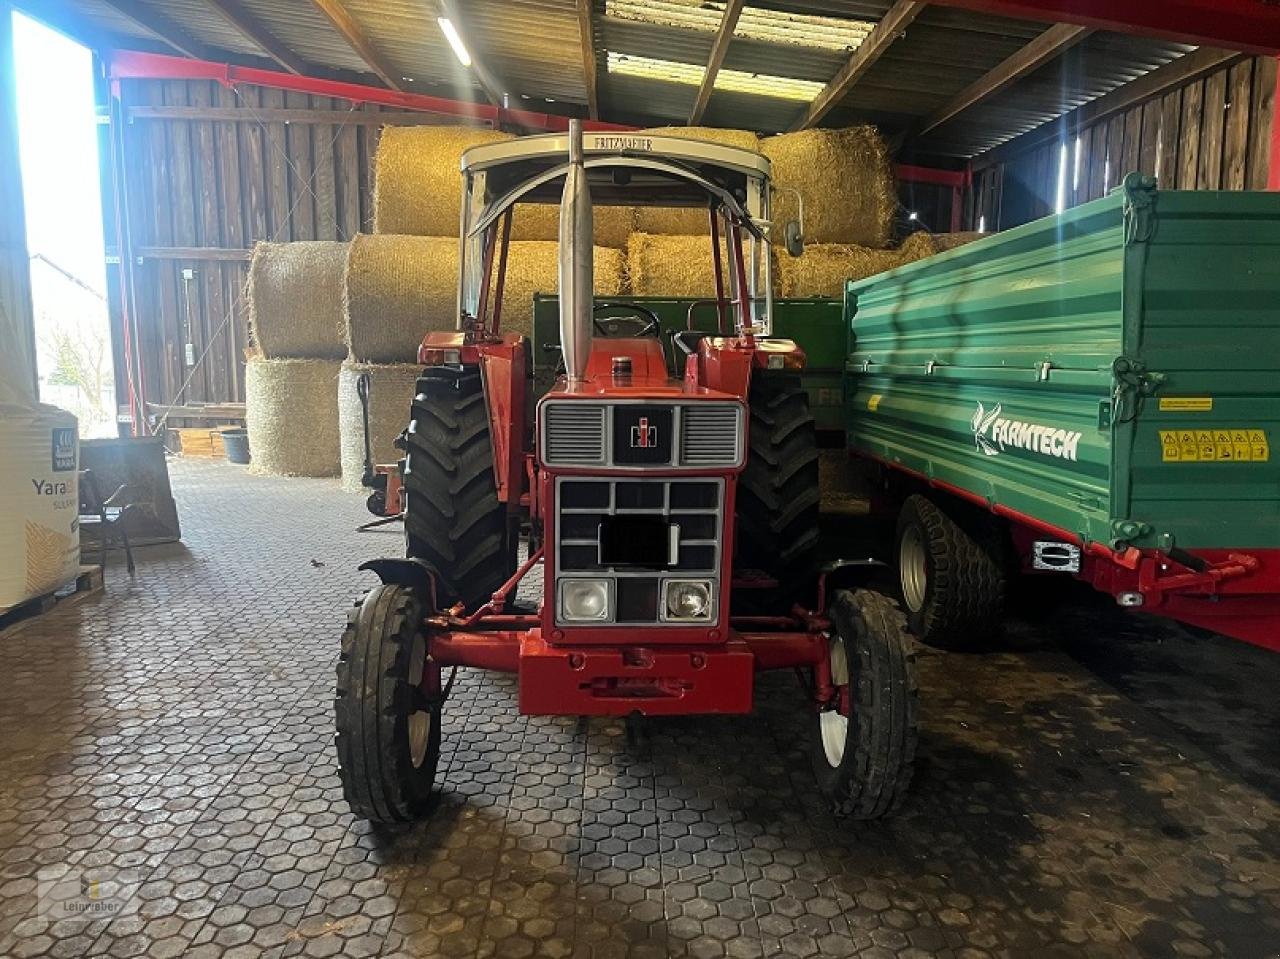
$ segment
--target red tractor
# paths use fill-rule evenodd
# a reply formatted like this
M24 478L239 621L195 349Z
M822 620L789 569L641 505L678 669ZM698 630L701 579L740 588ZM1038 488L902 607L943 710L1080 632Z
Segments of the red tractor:
M793 342L770 337L769 163L756 153L686 139L643 135L583 134L576 121L569 132L474 148L465 154L458 332L426 335L401 470L408 556L365 563L381 580L352 610L337 667L337 748L345 794L355 813L377 824L407 823L428 812L440 751L440 716L459 665L517 674L521 713L596 715L740 714L751 711L756 672L795 669L813 714L811 750L818 781L840 814L873 819L896 808L910 779L917 719L914 660L904 618L889 598L864 586L874 571L871 561L817 564L819 492L814 424L797 375L805 357ZM664 344L658 318L642 307L595 302L592 283L592 196L599 202L707 208L719 334L677 329ZM516 203L560 203L559 306L563 377L533 405L527 339L500 329L511 218ZM521 603L516 588L541 565L540 601ZM529 529L527 558L517 559L524 525Z

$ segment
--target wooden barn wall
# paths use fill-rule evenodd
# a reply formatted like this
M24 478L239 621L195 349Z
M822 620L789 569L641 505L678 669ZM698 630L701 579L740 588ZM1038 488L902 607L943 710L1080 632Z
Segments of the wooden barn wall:
M244 400L244 353L248 340L245 286L251 249L258 240L345 240L371 228L374 157L382 126L446 122L439 116L246 85L231 89L209 81L130 80L120 83L120 98L113 108L122 177L126 230L119 235L108 225L108 243L117 257L123 245L132 279L133 324L142 353L141 373L149 403L235 402ZM121 344L122 299L118 274L114 275L112 305L115 342ZM121 396L125 397L123 356L116 357Z
M1215 190L1267 189L1278 60L1271 57L1245 58L1189 83L1166 90L1124 109L1079 126L1070 116L1059 122L1064 135L1002 162L983 167L980 157L975 165L970 228L1005 229L1054 212L1058 197L1060 159L1064 143L1067 147L1067 168L1063 199L1067 208L1102 196L1115 188L1133 170L1155 175L1164 188Z

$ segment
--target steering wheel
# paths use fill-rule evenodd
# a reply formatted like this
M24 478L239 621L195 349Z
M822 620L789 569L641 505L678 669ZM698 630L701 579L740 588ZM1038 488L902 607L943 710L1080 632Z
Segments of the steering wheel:
M632 335L639 337L658 336L661 329L661 322L658 316L649 308L636 304L619 303L615 304L601 303L593 308L593 327L600 336L607 338ZM596 314L609 310L630 311L634 315L603 318L597 318ZM638 331L632 334L619 332L619 326L629 322L638 325Z

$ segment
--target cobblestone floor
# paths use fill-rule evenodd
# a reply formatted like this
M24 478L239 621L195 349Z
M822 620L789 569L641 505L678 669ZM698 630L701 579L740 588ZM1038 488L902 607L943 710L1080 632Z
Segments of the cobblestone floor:
M185 544L141 550L136 580L110 569L107 593L0 636L0 956L678 956L1272 956L1280 950L1280 657L1220 639L1193 641L1173 629L1122 617L1088 598L1039 624L1013 623L1001 650L975 655L921 652L922 728L917 776L904 813L884 825L833 822L817 798L804 750L808 729L799 690L790 675L767 678L751 717L622 722L519 717L511 680L464 672L446 710L441 803L432 820L392 841L379 839L345 810L331 740L332 664L347 605L368 578L354 569L362 558L398 549L396 533L353 534L363 506L330 482L252 478L225 463L172 463ZM136 880L125 915L43 922L36 913L40 872Z

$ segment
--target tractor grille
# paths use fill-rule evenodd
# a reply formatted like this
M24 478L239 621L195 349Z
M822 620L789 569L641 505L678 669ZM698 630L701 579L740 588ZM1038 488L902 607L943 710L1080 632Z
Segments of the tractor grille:
M604 406L577 402L547 404L545 408L546 427L545 432L544 461L550 465L601 465L605 464L606 410Z
M687 466L732 466L739 462L741 446L740 410L737 406L716 404L690 404L682 409L680 436L680 462Z
M742 465L745 445L742 407L737 403L691 402L664 403L658 402L597 404L579 401L546 402L542 407L541 458L549 466L605 466L626 469L668 467L697 469L720 468L731 469Z
M557 518L554 539L557 578L575 577L608 578L613 582L615 604L610 623L651 624L659 622L663 580L673 578L705 578L717 583L722 563L724 481L720 480L624 479L580 480L566 477L557 480ZM676 561L662 570L607 565L601 562L602 525L614 516L643 516L678 532L672 534L676 547Z

